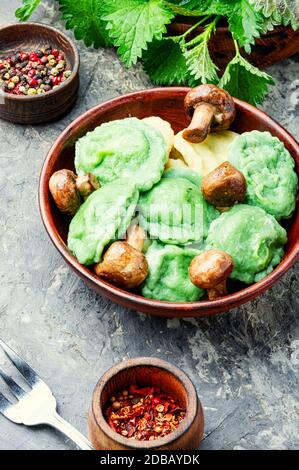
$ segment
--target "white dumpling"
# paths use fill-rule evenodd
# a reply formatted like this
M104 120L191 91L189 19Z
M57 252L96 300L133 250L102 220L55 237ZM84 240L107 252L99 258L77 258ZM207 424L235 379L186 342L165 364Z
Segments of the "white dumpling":
M239 134L232 131L227 130L219 132L210 133L203 142L194 144L186 141L182 136L182 131L175 135L174 140L174 153L177 157L178 151L187 166L191 169L198 172L202 176L206 175L224 162L228 160L228 150L230 145Z
M171 127L170 123L157 116L152 116L143 119L144 122L158 130L162 133L167 143L168 147L168 156L174 144L174 132L172 128Z

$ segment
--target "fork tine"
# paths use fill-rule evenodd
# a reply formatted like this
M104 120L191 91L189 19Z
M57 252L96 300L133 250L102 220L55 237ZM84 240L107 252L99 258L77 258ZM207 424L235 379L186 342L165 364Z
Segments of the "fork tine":
M15 397L19 399L25 396L26 394L26 392L3 370L1 366L0 367L0 375L6 383Z
M5 415L7 409L11 407L12 405L10 401L6 399L2 393L0 391L0 412Z
M25 361L21 359L19 355L14 352L9 346L0 339L0 345L3 349L8 357L23 376L29 385L33 386L37 383L42 381L38 375Z

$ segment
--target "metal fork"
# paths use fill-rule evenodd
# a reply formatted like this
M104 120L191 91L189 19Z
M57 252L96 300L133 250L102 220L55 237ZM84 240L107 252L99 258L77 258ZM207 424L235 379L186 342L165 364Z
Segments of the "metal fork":
M91 443L84 436L65 420L59 416L56 410L57 406L56 400L48 386L28 364L23 360L7 345L0 339L0 345L3 349L8 357L22 375L30 387L30 391L26 391L22 388L0 367L0 374L10 389L13 395L17 398L18 402L13 404L0 393L0 413L10 420L18 424L23 424L27 426L32 426L44 424L54 427L68 437L82 450L93 450Z

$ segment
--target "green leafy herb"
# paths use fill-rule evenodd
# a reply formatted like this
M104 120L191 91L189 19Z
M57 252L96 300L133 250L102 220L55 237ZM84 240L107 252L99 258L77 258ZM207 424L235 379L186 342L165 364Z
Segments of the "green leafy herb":
M225 88L233 95L255 104L261 102L268 90L268 86L274 83L271 77L250 64L240 53L239 47L249 54L257 38L278 25L291 26L296 30L299 26L299 0L79 0L57 0L67 29L73 29L76 39L83 39L87 46L115 46L122 61L128 66L135 64L139 58L143 60L145 69L154 83L163 85L172 84L188 84L192 86L196 84L212 82ZM218 76L219 70L209 52L209 42L214 32L219 17L223 17L227 22L236 46L236 56L228 65L220 81ZM181 35L171 36L167 33L169 24L177 15L189 18L190 28ZM15 13L20 20L27 20L40 3L40 0L23 0L23 5ZM197 36L195 31L198 26L203 26Z
M211 59L208 47L208 43L212 33L214 31L217 20L218 19L214 19L205 29L203 33L199 35L194 39L183 45L187 68L196 80L200 80L201 83L208 83L206 82L216 83L218 80L217 70L219 70L218 68Z
M274 26L275 25L283 24L284 26L291 25L294 29L298 29L299 19L299 4L298 0L250 0L250 3L254 6L255 10L260 12L264 15L265 21L267 21Z
M259 37L263 26L263 20L262 16L259 12L255 11L249 0L242 0L235 2L233 13L229 16L229 28L232 33L235 40L238 40L240 46L245 48L246 52L250 53L251 49L251 45L255 43L255 38Z
M111 44L106 29L105 30L106 24L102 19L103 11L103 0L86 0L82 1L72 0L59 0L60 10L62 14L62 19L66 20L66 29L73 29L76 39L80 40L84 40L85 44L88 46L94 45L94 47Z
M175 15L168 9L166 3L162 0L104 0L106 13L103 19L107 22L107 30L115 46L118 47L118 52L125 64L129 66L136 63L138 58L142 57L142 52L147 48L147 44L151 42L155 39L161 39L166 30L166 26Z
M268 84L274 84L274 81L271 76L261 71L248 62L245 58L241 56L238 47L236 53L234 60L230 61L219 83L219 86L226 89L231 95L237 97L254 105L262 102L266 93L268 92Z
M155 40L149 47L144 57L144 68L153 82L158 85L188 84L188 85L193 86L197 83L195 81L191 76L186 64L186 60L182 52L180 45L170 39L165 39L161 41Z
M39 5L41 0L23 0L23 6L17 9L15 13L17 18L21 21L27 21L31 16L34 11Z

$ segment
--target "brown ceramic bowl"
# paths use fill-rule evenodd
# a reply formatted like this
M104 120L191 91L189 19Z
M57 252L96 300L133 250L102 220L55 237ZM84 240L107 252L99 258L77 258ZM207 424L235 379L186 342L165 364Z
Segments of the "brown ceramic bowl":
M48 44L52 47L63 51L65 55L68 69L72 70L72 75L55 89L43 94L30 96L20 95L21 96L4 93L0 94L0 118L4 119L11 122L25 124L35 124L47 122L55 119L64 114L71 108L75 101L78 93L79 83L79 55L76 47L72 40L55 28L43 24L35 23L18 23L0 26L0 58L4 58L20 50L33 51Z
M96 386L93 395L88 422L89 436L94 448L98 450L129 450L146 449L151 450L155 449L164 450L197 450L203 437L204 425L204 418L201 404L197 396L196 390L192 382L184 372L166 361L149 357L143 357L124 361L114 366L105 373ZM109 426L104 417L103 410L111 397L126 388L135 383L141 387L154 386L159 388L164 392L172 396L186 408L186 416L175 431L160 439L153 441L143 441L131 440L117 433Z
M155 315L168 317L201 316L222 313L253 299L269 288L295 263L299 255L299 216L298 209L292 218L285 225L288 231L288 241L284 258L274 271L260 281L250 286L244 284L230 283L229 288L229 295L214 301L203 300L195 302L174 303L144 298L140 295L122 290L98 278L90 268L81 265L69 251L66 244L69 222L68 218L60 213L55 206L51 197L48 187L49 179L55 171L63 168L74 169L74 147L77 140L103 122L133 116L140 118L148 116L157 115L170 122L175 133L187 126L187 119L184 112L183 101L188 88L172 88L162 88L140 91L116 98L92 108L69 125L58 138L50 150L45 160L40 177L39 190L39 197L41 216L46 229L54 245L74 271L90 286L98 292L127 307L139 311ZM237 114L232 128L238 132L250 131L256 129L262 131L270 131L273 136L277 136L284 144L296 161L296 170L299 175L299 145L289 133L267 115L261 111L246 103L235 99Z

